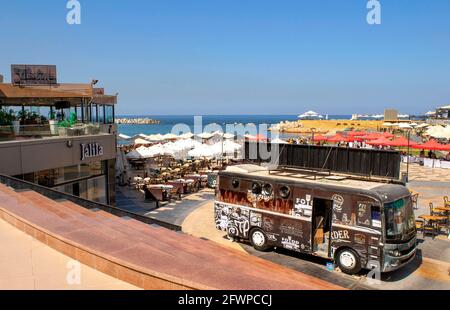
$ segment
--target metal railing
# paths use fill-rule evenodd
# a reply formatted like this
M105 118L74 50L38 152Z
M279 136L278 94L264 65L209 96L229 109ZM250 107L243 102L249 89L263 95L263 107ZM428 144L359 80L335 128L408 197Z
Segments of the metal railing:
M70 127L60 127L56 124L48 124L18 125L14 125L0 126L0 141L13 141L17 140L42 138L59 137L72 137L94 135L104 133L113 133L114 128L109 128L116 125L112 124L86 123L76 124Z
M131 212L112 206L85 199L80 197L65 193L30 182L18 179L13 177L0 174L0 183L1 183L16 190L32 190L52 200L65 200L70 201L88 210L98 209L109 213L119 217L128 217L139 221L149 225L156 225L175 231L181 231L181 226L176 225L151 218L135 213Z

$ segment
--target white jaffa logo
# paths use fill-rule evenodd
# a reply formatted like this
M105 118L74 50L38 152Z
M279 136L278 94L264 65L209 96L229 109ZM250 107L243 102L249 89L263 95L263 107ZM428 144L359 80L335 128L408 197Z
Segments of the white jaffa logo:
M67 3L66 7L69 11L66 16L66 20L69 25L80 25L81 23L81 5L79 1L75 0L69 0Z
M87 144L81 144L81 159L82 161L88 158L103 156L104 152L103 151L103 147L97 143L91 143Z
M367 23L370 25L380 25L381 23L381 4L379 0L369 0L367 4L367 8L369 11L367 15Z

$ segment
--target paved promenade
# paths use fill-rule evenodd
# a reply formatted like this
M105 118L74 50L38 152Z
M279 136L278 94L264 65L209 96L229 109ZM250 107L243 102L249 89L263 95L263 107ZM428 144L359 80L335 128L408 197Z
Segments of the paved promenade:
M138 289L137 287L112 277L80 263L80 278L75 272L78 267L72 264L73 260L70 257L66 256L24 233L4 221L0 220L0 242L1 246L0 257L0 290L11 290L15 289L30 290L36 289L43 290L117 290L128 290ZM70 281L67 281L68 276Z

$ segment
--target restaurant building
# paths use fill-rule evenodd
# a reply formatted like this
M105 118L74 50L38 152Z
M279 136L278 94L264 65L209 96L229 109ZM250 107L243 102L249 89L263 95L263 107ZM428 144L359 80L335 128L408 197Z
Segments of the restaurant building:
M445 106L441 107L436 110L435 118L438 119L446 120L450 120L450 105Z
M73 84L57 82L56 66L11 65L11 83L0 81L0 174L12 176L94 201L115 205L115 195L116 126L114 121L117 95L105 95L104 90L94 86L99 82Z

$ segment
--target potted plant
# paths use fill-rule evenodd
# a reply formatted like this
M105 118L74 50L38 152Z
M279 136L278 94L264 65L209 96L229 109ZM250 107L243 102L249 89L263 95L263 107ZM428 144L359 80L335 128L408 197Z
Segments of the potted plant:
M20 121L18 121L15 114L13 110L5 111L7 110L0 109L0 125L2 128L2 132L11 132L11 127L12 127L14 134L18 135L20 131Z
M54 111L51 111L49 114L49 122L51 135L58 135L58 121L56 119L56 115Z
M58 126L58 132L59 136L68 136L68 130L70 126L70 123L66 120L59 122L57 126Z
M9 115L10 113L10 120L12 125L13 131L15 135L19 135L20 131L20 121L17 117L13 110L10 110Z

